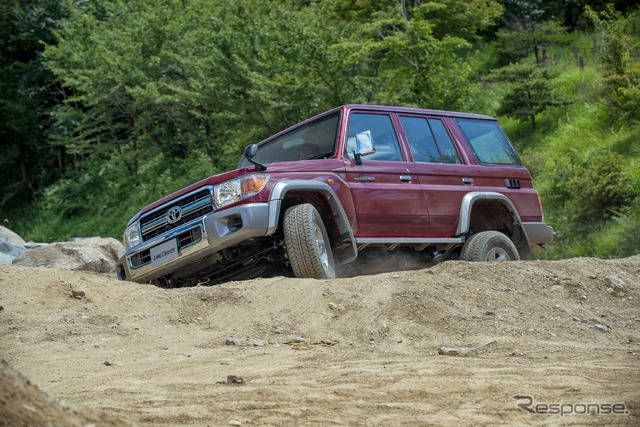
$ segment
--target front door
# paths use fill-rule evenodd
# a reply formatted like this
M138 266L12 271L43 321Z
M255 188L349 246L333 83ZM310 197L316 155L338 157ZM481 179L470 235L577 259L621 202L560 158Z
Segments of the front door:
M378 238L417 237L425 236L429 227L428 214L422 188L416 174L415 165L407 160L407 155L401 147L391 116L385 113L357 112L350 113L348 125L345 159L346 179L349 185L355 207L357 224L354 228L355 236L359 238L374 237ZM361 164L356 164L354 152L358 135L365 135L374 142L375 152L361 158Z

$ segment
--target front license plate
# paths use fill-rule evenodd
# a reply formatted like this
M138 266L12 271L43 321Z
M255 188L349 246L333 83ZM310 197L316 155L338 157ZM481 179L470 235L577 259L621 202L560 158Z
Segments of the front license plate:
M159 266L165 263L178 257L178 252L177 243L176 239L173 239L154 247L150 249L151 260L153 267Z

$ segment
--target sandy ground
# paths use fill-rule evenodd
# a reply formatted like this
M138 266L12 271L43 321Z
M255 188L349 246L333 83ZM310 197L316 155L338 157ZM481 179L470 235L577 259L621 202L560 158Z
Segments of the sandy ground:
M425 270L394 272L329 281L301 280L278 277L204 287L168 289L117 281L109 276L53 269L0 266L0 358L4 359L0 389L0 425L192 425L196 426L325 425L640 425L640 256L619 260L575 259L553 262L517 262L494 264L447 262Z

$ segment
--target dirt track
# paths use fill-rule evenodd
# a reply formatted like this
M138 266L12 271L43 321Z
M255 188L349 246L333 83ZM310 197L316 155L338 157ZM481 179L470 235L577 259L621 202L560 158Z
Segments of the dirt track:
M0 357L54 399L62 401L62 415L34 406L35 390L16 393L20 378L0 379L0 425L18 425L20 421L62 423L66 413L93 423L118 424L111 416L135 425L515 425L519 424L572 425L640 425L640 256L619 260L574 259L556 262L517 262L497 264L444 263L429 269L324 281L275 278L171 290L117 281L103 275L0 265ZM529 410L575 412L571 414L532 414L523 409L529 398L534 400ZM581 415L586 405L602 414Z

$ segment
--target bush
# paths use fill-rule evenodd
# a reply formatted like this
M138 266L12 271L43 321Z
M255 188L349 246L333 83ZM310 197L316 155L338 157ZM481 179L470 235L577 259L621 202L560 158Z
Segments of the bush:
M626 167L625 159L619 154L605 152L596 154L583 163L578 165L570 172L571 176L568 180L566 189L572 196L571 202L578 222L589 222L609 219L619 213L624 206L628 206L638 194L638 189L633 184Z

